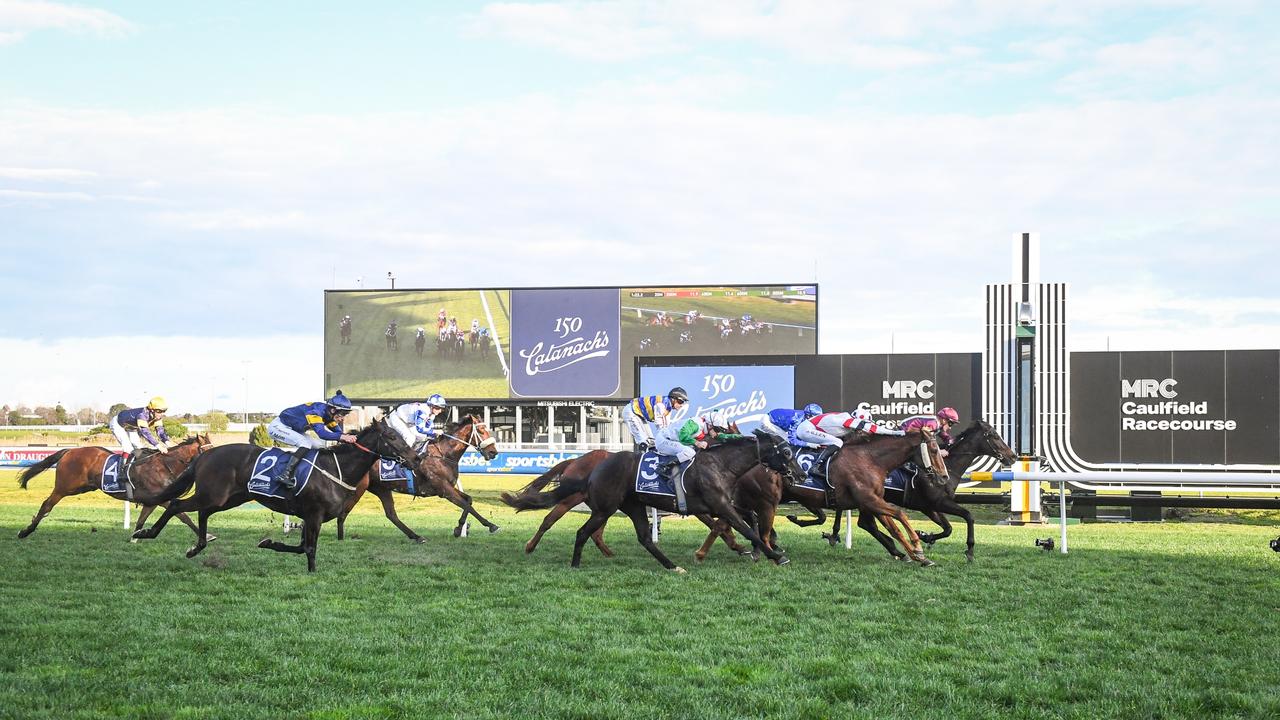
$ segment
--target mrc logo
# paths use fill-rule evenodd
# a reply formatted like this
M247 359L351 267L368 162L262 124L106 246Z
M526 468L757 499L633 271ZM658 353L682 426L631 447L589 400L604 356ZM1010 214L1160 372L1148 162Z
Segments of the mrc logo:
M1144 379L1122 380L1122 398L1153 398L1157 397L1168 398L1174 398L1178 397L1178 392L1172 388L1178 384L1175 378L1155 379L1146 378Z
M882 385L882 398L913 399L931 399L935 396L933 380L897 380L889 381L885 380Z

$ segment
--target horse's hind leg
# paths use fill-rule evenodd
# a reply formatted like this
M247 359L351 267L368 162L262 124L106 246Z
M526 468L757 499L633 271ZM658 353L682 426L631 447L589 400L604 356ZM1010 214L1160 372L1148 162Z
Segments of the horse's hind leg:
M184 501L179 500L169 503L161 517L149 528L136 530L131 537L134 539L152 539L158 536L165 526L174 515L185 510L194 508L186 507L182 507Z
M185 512L180 512L175 516L199 536L203 534L204 540L206 544L216 540L217 536L205 532L197 526ZM149 513L156 506L151 506L143 509L143 513ZM141 518L137 527L141 528Z
M649 520L644 506L635 502L625 503L620 509L631 518L640 544L647 550L667 569L682 574L686 572L670 560L653 541Z
M29 525L18 534L19 539L29 536L36 528L41 521L64 496L55 489L45 500Z
M500 527L482 516L474 510L470 496L460 491L450 483L444 483L444 497L451 502L462 509L462 514L454 531L454 537L460 537L462 528L468 514L473 516L487 528L491 534L499 531Z
M582 549L587 539L604 526L614 510L610 509L606 511L595 510L585 523L580 527L575 536L575 543L571 561L571 567L580 568Z
M822 534L823 538L827 540L831 546L837 545L839 541L839 532L843 515L843 511L837 510L834 513L834 518L832 530L830 534L826 533Z

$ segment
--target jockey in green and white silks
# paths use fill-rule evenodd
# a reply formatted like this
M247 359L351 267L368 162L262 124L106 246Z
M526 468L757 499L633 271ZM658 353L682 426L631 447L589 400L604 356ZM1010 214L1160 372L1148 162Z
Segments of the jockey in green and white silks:
M435 425L435 418L447 408L447 403L444 397L438 394L433 394L424 402L407 403L399 406L388 416L388 424L402 436L407 444L420 455L425 451L427 443L438 435Z

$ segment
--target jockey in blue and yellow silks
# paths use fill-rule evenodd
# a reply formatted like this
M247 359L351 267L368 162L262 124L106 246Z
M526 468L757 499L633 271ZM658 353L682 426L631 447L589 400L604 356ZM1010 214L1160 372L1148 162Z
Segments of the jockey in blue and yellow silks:
M664 396L641 396L633 399L629 406L629 411L624 413L626 423L636 445L640 447L653 447L654 441L649 424L655 424L661 429L667 426L671 411L679 408L689 401L684 388L674 387Z
M325 441L356 442L355 435L342 433L342 425L345 418L351 411L352 405L340 390L326 402L308 403L287 408L269 424L267 429L270 437L277 441L298 448L286 466L281 482L286 486L293 487L293 469L309 449L325 448ZM309 430L314 431L317 437L313 439L304 434Z

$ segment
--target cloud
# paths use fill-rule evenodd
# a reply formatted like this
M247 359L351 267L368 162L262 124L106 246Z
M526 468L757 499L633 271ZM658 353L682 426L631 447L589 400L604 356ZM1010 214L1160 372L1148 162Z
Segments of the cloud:
M90 171L66 168L36 168L0 167L0 178L19 180L25 180L47 182L74 183L87 181L96 178L97 174Z
M108 37L120 36L133 31L136 26L119 16L104 10L39 0L0 0L0 45L13 44L25 38L30 32L50 29L76 33L85 33Z

